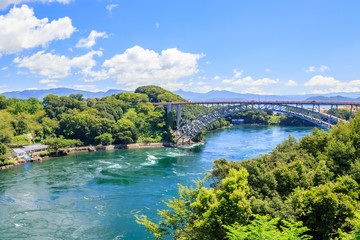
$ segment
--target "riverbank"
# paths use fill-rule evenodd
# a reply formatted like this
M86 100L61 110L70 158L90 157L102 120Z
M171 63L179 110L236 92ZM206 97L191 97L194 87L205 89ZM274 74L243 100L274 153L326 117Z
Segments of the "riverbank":
M23 158L17 160L12 163L8 164L9 165L0 166L0 170L5 170L17 166L26 164L32 162L38 162L47 159L64 156L64 155L73 154L84 152L104 151L108 151L122 149L132 149L153 148L172 147L176 145L166 142L161 142L159 143L143 143L123 144L99 146L86 146L69 148L59 149L55 154L54 152L33 154L32 160L28 161Z
M0 172L0 198L2 202L0 206L1 217L0 224L2 228L1 239L30 238L35 236L39 239L51 236L61 239L100 239L109 240L118 238L136 240L153 239L145 229L136 223L134 215L146 215L151 219L157 219L157 213L156 209L166 207L162 200L171 199L178 194L178 184L185 186L193 185L193 179L203 178L212 167L213 160L221 158L236 161L259 156L267 153L290 134L298 139L310 132L311 128L270 127L248 126L235 126L227 129L210 132L206 134L206 143L184 149L160 147L151 149L99 151L91 153L70 154L66 156L44 160L40 163L30 164L29 169L23 165Z
M151 143L139 142L141 143L124 144L108 145L102 146L104 145L92 146L93 145L79 147L65 148L59 149L55 154L54 152L42 153L33 154L32 160L28 161L22 158L11 163L7 165L0 166L0 170L5 170L17 166L26 164L30 162L36 162L41 161L45 159L60 157L65 155L85 152L104 151L108 151L122 149L136 149L151 148L174 147L184 145L189 145L199 143L199 142L194 142L188 139L183 139L182 141L175 144L167 142ZM234 125L230 124L229 126L225 126L215 129L206 131L210 132L221 129L230 128ZM204 142L204 138L203 140L200 142Z

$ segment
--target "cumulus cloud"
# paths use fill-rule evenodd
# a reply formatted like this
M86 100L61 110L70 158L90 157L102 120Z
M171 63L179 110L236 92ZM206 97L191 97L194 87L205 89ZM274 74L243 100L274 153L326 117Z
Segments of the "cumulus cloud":
M243 71L241 70L234 69L233 72L233 76L230 78L226 78L221 81L221 82L224 86L220 89L231 89L231 91L235 91L243 93L264 94L274 94L272 93L266 92L262 87L280 83L279 79L263 78L255 79L250 76L243 76ZM220 77L216 77L216 80L220 80Z
M40 46L44 47L52 41L55 40L61 40L69 38L75 29L72 25L71 19L67 17L62 18L49 22L48 18L39 19L34 16L34 11L26 5L22 5L20 8L13 7L7 15L0 16L0 54L10 54L22 51L24 49L28 49Z
M94 30L89 34L88 38L84 38L80 39L76 46L76 47L80 48L82 47L86 48L90 48L96 44L96 39L100 37L102 38L106 38L108 37L106 33L104 32L98 32Z
M198 54L184 53L175 48L163 50L160 54L152 50L145 49L139 46L135 46L128 49L122 54L119 54L107 60L103 63L103 67L107 69L106 72L109 78L113 78L116 79L118 84L124 84L133 87L146 84L157 84L170 89L177 89L184 85L178 82L178 80L184 77L190 76L198 72L197 61L204 55Z
M325 77L321 75L317 75L313 77L309 80L310 81L304 83L305 86L311 86L309 87L320 86L335 86L339 84L341 82L338 80L336 80L332 77Z
M288 86L297 86L298 85L297 82L294 81L294 80L290 80L286 82L285 85Z
M58 79L67 77L74 73L81 74L85 82L91 82L108 79L116 79L118 84L122 84L131 89L141 85L156 84L171 90L175 90L181 88L186 88L189 84L180 79L198 73L198 60L204 55L198 54L184 53L174 48L164 50L160 53L137 46L125 50L123 54L116 55L109 59L105 60L100 69L95 71L96 62L94 56L102 56L102 51L91 51L87 54L72 58L62 55L58 55L52 52L47 53L43 50L36 53L31 56L21 57L16 57L13 62L19 67L26 68L31 73L47 77L39 82L51 85L54 85ZM208 89L201 81L197 86Z
M66 4L70 3L71 0L1 0L0 3L0 9L5 9L10 5L14 4L18 4L32 2L37 2L48 3L57 2L61 3Z
M311 73L314 72L324 72L330 70L330 68L329 67L325 65L322 65L318 67L314 66L310 66L304 71L307 72Z
M312 88L312 92L315 93L324 93L343 92L359 92L360 90L360 80L353 80L348 82L344 82L336 79L332 77L328 77L320 75L315 75L317 76L312 77L309 81L304 83L304 87L305 86Z
M102 56L102 51L92 51L84 55L77 57L71 59L66 56L61 55L57 55L50 53L45 53L44 51L40 51L35 54L29 57L22 58L18 57L14 59L14 63L18 63L18 67L23 67L29 69L31 73L40 75L45 76L49 78L62 78L66 77L70 75L72 69L76 68L80 69L82 74L86 76L92 72L92 68L96 65L96 61L93 59L94 55Z

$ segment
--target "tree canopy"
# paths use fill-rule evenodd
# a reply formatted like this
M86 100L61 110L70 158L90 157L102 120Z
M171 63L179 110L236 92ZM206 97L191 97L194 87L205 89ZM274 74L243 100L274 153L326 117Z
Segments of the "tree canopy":
M325 239L360 239L360 112L354 119L350 119L350 124L340 123L328 132L315 128L312 132L298 141L290 136L268 154L240 162L228 161L224 159L215 160L210 175L206 178L211 187L206 189L204 181L198 181L196 189L179 186L179 196L166 202L167 209L158 211L162 219L159 223L152 222L146 217L138 218L138 223L143 224L157 239L166 239L166 235L172 236L176 239Z

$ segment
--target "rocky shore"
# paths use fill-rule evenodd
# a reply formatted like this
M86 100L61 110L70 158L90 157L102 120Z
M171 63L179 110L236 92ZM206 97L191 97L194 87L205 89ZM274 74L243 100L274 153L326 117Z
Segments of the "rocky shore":
M161 142L159 143L144 143L122 144L117 145L95 146L89 146L77 147L62 149L58 150L57 154L51 153L53 154L49 154L43 155L42 153L42 156L36 155L29 160L28 161L22 158L10 164L2 166L0 166L0 170L4 170L12 167L22 165L31 162L41 161L44 159L46 159L54 157L63 156L69 154L73 154L81 152L105 151L111 150L122 149L130 149L153 148L170 147L174 146L170 143L165 142Z

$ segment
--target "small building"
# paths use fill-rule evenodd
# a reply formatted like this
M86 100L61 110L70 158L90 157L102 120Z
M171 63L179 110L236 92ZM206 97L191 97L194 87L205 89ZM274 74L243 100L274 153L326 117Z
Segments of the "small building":
M48 147L47 145L38 144L32 145L25 146L21 149L26 152L26 154L41 152L47 151Z
M23 149L17 148L12 150L11 149L11 153L12 157L22 157L26 155L26 153Z
M244 124L244 119L233 119L231 120L232 124Z

